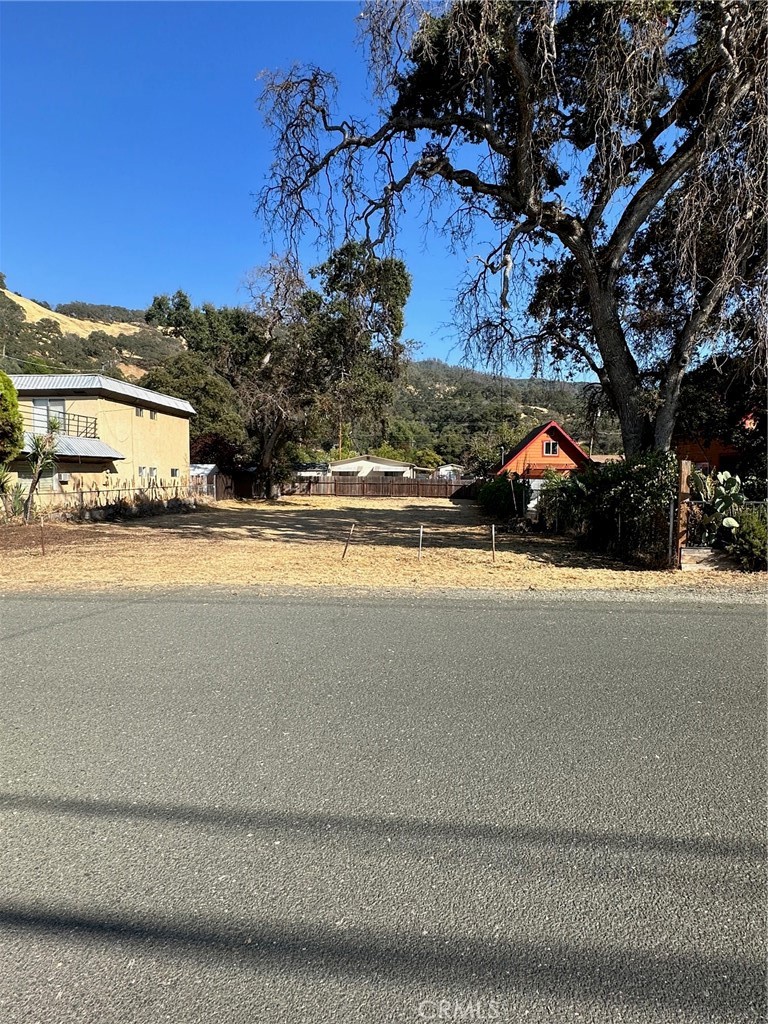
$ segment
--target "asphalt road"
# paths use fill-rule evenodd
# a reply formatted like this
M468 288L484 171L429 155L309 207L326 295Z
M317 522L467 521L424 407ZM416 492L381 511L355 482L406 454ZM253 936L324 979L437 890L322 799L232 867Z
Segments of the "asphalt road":
M762 607L691 603L268 596L8 596L0 600L0 1018L4 1023L127 1022L210 1024L454 1020L545 1022L755 1022L764 1020L765 612Z

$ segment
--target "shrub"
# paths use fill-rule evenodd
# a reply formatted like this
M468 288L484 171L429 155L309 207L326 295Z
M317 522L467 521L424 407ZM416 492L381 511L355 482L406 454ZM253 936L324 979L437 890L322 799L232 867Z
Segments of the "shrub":
M538 503L546 524L550 529L557 517L559 530L574 530L581 533L585 547L614 555L623 560L657 566L666 565L668 557L669 507L676 494L678 468L675 456L665 452L648 452L624 461L591 466L560 480L550 479L543 489Z
M16 391L11 380L4 372L0 371L0 463L10 462L16 457L22 448L24 439L22 419L19 409Z
M734 532L732 541L728 544L726 550L748 572L762 571L768 571L768 524L766 523L765 510L761 511L747 506L740 510L738 528Z
M705 545L724 547L731 539L733 530L737 529L738 521L734 517L745 501L741 488L740 478L727 472L722 472L707 476L697 470L693 470L689 477L690 486L701 502L697 525L700 531L701 543ZM691 532L689 524L689 536Z
M530 497L530 486L522 480L514 480L506 475L496 477L483 485L478 494L478 502L483 512L499 520L506 520L524 517Z

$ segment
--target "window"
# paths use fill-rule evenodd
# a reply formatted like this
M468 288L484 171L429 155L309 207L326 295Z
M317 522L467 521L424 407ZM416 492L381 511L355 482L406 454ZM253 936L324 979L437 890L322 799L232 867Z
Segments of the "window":
M139 466L138 469L138 473L139 477L143 477L145 476L147 472L147 468L144 466Z
M157 468L155 467L150 467L148 471L148 475L150 479L156 479L157 477Z
M557 456L559 453L559 443L555 441L544 441L544 456Z
M64 432L66 407L64 399L34 398L33 403L32 429L36 432L47 432L53 424L60 432Z
M54 475L53 469L49 469L42 472L38 482L38 492L50 492L57 489L58 478ZM17 474L19 482L28 488L33 474L31 469L20 468Z
M155 410L151 410L150 413L150 419L155 420L157 419L157 411Z
M179 472L178 468L171 468L170 474L172 479L173 478L178 478L179 474Z
M143 417L144 413L144 409L140 407L137 406L135 409L135 415L138 417Z

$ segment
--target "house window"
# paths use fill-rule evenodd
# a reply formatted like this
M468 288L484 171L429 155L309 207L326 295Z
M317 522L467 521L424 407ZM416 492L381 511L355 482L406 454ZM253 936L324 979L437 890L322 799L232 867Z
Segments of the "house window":
M157 477L157 468L155 467L150 467L148 471L148 475L150 479L156 479Z
M145 476L147 472L147 468L144 466L139 466L138 469L138 473L139 477L143 477Z
M559 453L559 443L555 441L544 441L544 456L557 456Z
M173 478L178 478L179 474L179 472L178 468L171 468L170 474L172 479Z
M34 398L33 402L32 429L36 433L46 432L51 429L51 425L56 426L60 432L64 432L66 407L64 399Z
M150 413L150 419L155 420L157 419L157 411L155 410L151 410Z
M143 417L144 413L144 409L141 407L136 406L135 411L135 415L138 417Z

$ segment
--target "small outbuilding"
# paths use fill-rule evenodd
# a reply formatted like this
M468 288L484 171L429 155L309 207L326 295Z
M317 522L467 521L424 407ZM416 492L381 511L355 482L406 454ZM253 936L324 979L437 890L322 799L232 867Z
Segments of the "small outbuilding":
M333 461L329 464L330 474L334 477L352 477L378 479L428 479L432 473L430 469L403 461L390 459L379 456L366 454L345 459Z

